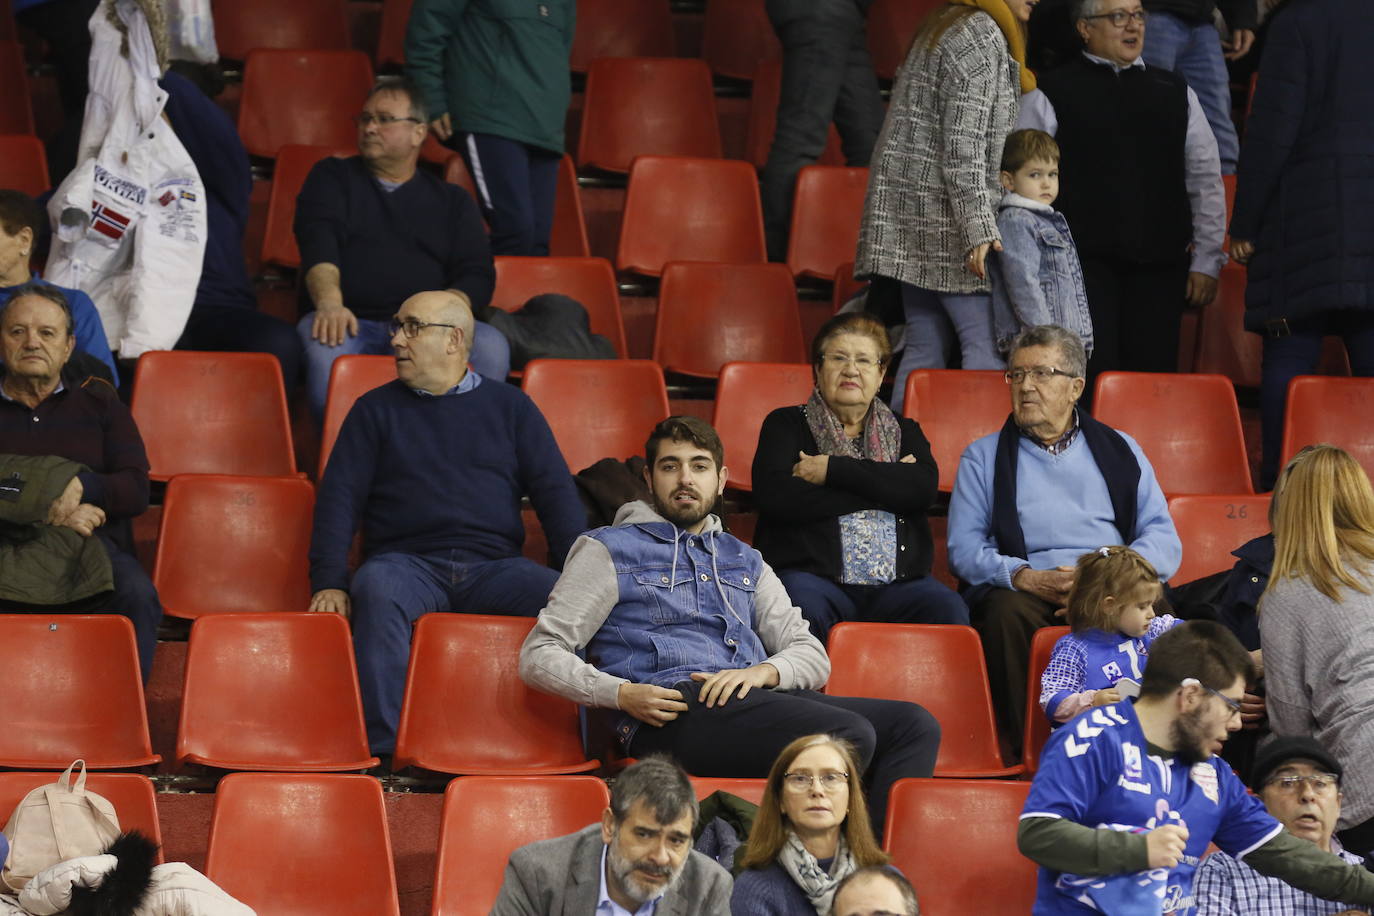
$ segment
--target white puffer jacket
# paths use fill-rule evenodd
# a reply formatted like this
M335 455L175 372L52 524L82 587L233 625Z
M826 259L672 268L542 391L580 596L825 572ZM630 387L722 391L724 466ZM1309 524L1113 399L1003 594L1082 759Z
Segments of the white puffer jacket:
M255 916L255 911L232 897L203 875L184 863L168 863L153 867L148 894L134 916ZM0 896L0 916L58 916L70 906L73 888L98 886L116 865L116 856L106 854L71 859L42 870L17 896Z

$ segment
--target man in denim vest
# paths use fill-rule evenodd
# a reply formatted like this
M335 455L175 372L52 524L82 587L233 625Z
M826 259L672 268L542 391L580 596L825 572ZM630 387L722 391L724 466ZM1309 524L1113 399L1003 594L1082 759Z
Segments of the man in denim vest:
M720 438L708 423L692 417L671 417L655 427L646 444L646 478L654 505L638 501L621 506L614 525L583 534L571 550L559 580L521 652L520 675L529 685L588 706L619 710L615 731L626 753L638 757L657 752L668 752L695 776L764 777L780 750L796 737L823 732L852 741L866 772L870 809L880 837L890 785L900 778L932 775L939 744L939 726L925 709L906 702L829 696L816 692L829 675L829 659L773 572L754 549L725 532L711 511L722 491L726 475Z

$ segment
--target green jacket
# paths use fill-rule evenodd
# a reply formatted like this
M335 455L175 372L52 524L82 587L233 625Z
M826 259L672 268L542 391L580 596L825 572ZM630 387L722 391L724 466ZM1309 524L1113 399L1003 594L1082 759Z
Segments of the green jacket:
M569 57L574 34L575 0L415 0L408 23L405 50L407 72L423 92L431 120L450 113L455 131L490 134L559 153L564 151L564 122L570 99Z
M113 589L112 566L103 543L97 537L85 537L70 528L48 525L45 521L50 505L59 498L72 478L89 468L58 456L18 456L0 453L0 600L39 606L66 605Z

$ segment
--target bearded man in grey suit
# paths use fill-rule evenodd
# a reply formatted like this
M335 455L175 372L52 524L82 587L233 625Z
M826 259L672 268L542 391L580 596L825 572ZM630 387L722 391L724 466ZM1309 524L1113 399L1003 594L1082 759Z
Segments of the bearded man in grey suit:
M512 853L505 872L504 883L489 916L703 916L729 916L733 879L721 866L692 848L693 832L699 813L695 793L687 774L667 757L650 756L624 770L612 786L611 805L603 812L602 821L569 835L526 845Z

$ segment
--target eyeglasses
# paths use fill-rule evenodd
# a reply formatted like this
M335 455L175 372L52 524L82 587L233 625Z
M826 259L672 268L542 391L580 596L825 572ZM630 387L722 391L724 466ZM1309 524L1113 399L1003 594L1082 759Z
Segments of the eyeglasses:
M822 360L825 365L836 370L842 370L846 367L851 365L861 372L872 372L882 365L882 361L868 356L851 356L846 354L832 353L822 354Z
M1148 17L1147 12L1141 8L1133 11L1116 10L1111 12L1082 17L1087 20L1098 19L1106 19L1114 27L1120 29L1125 27L1128 21L1140 25L1144 25Z
M1042 385L1058 375L1071 378L1077 377L1072 373L1052 367L1038 366L1028 369L1011 369L1004 372L1004 379L1010 384L1022 384L1028 375L1036 385Z
M1219 698L1230 708L1230 716L1234 717L1241 714L1241 704L1240 702L1225 695L1219 691L1206 685L1201 683L1197 678L1186 678L1181 682L1181 686L1198 686Z
M411 339L416 338L424 329L432 327L454 328L458 326L451 324L426 322L410 319L404 321L393 319L388 324L389 335L394 337L398 331L403 331L406 338Z
M419 119L412 117L396 117L389 115L375 115L368 112L364 112L351 118L358 127L365 128L375 123L379 128L384 128L399 122L406 122L421 123Z
M1337 787L1339 780L1335 774L1327 773L1317 773L1308 775L1289 775L1276 777L1268 781L1264 785L1277 787L1283 792L1295 794L1301 792L1305 784L1309 784L1314 794L1328 794Z
M783 777L784 784L790 790L796 792L804 792L809 791L815 782L819 781L822 789L827 792L835 792L843 787L848 788L849 773L837 771L826 771L819 774L813 774L801 772L786 773Z

